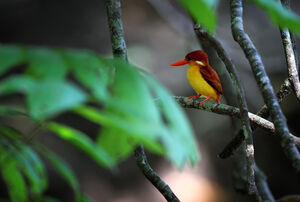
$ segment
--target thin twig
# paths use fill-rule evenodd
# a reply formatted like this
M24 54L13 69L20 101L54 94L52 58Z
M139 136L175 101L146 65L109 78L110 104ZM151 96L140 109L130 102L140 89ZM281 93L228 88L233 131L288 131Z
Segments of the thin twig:
M280 30L283 45L286 58L288 73L288 78L292 85L292 88L298 100L300 100L300 88L299 77L297 67L297 63L293 43L292 37L288 29L286 28L284 28ZM282 5L289 9L290 2L287 0L281 0Z
M179 200L176 196L172 191L168 185L161 179L151 167L148 162L144 151L143 146L139 146L134 150L136 161L138 166L145 176L160 192L165 198L168 202L179 202Z
M228 115L232 117L239 118L240 118L240 112L239 108L234 107L224 104L219 104L212 101L208 101L204 103L201 107L200 104L202 100L206 99L202 97L198 98L194 98L188 99L188 97L178 96L174 96L174 99L184 108L193 108L215 113L224 115ZM252 126L257 126L273 134L275 134L275 128L273 123L267 120L252 113L248 112L248 115L251 122ZM297 147L299 147L300 149L300 138L291 134L289 134L290 137L297 142Z
M120 0L105 0L107 12L109 28L110 28L110 35L112 43L112 48L114 57L118 57L123 59L127 61L127 54L126 45L124 37L121 16L121 5ZM138 166L145 176L160 192L164 196L168 202L180 202L170 188L153 170L150 166L148 162L142 144L135 149L135 153L136 161Z
M247 168L247 172L248 194L255 194L257 189L255 184L254 167L255 162L254 157L254 151L252 133L250 122L248 115L248 109L245 97L245 93L237 72L235 67L220 41L206 32L206 30L201 27L197 25L194 28L198 36L202 38L208 42L216 51L219 57L225 65L230 75L234 85L237 93L238 103L240 110L240 115L243 126L243 131L246 138L246 150Z
M265 69L260 56L254 45L248 35L244 31L242 15L243 13L242 0L231 0L230 9L231 7L231 23L232 33L234 38L239 44L243 50L249 62L251 67L257 83L262 94L266 104L270 110L270 114L275 126L276 133L280 139L281 145L287 157L291 162L297 173L300 173L300 156L299 152L296 147L294 139L290 135L289 130L287 126L286 120L277 100L269 78L266 73Z
M244 140L245 139L242 130L239 130L236 136L227 144L219 155L219 157L224 159L229 157L234 154L235 151L240 147ZM287 78L281 86L280 89L277 93L276 95L279 103L281 103L287 96L291 94L292 90L291 84L290 83L288 79ZM269 115L269 111L267 106L265 105L262 106L260 110L256 113L256 115L263 118L267 118ZM255 131L256 127L255 125L252 125L252 130Z

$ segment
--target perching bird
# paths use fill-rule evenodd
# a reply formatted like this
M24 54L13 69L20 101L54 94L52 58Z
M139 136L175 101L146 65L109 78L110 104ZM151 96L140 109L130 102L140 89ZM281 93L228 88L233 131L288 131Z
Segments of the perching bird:
M201 102L199 106L202 106L204 102L210 99L214 100L215 102L219 103L222 93L222 88L218 74L215 71L209 64L207 54L201 50L197 50L187 54L184 59L169 65L172 66L179 66L183 65L188 64L189 66L187 73L187 78L190 84L197 94L197 96L190 96L189 99L193 97L197 97L204 96L207 98Z

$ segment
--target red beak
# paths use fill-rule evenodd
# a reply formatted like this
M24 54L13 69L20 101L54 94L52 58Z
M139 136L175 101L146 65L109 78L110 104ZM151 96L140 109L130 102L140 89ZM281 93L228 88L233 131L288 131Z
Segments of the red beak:
M171 66L179 66L188 64L188 61L185 59L178 61L172 64L169 65Z

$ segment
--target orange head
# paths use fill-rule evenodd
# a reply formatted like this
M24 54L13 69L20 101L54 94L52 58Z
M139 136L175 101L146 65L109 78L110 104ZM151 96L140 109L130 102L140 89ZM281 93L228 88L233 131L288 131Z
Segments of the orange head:
M198 50L188 53L185 57L185 59L178 61L174 63L170 64L170 66L179 66L187 64L191 62L191 61L195 62L200 65L203 66L209 65L208 64L208 58L207 54L204 51Z

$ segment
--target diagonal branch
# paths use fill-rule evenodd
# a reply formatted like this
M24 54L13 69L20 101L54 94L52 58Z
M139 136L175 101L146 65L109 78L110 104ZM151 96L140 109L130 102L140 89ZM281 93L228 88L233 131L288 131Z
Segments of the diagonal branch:
M145 154L143 146L138 146L135 150L135 155L136 161L138 166L145 176L160 192L165 198L168 202L180 202L178 198L176 196L172 191L168 185L161 179L151 167L148 162L147 158Z
M232 33L234 38L239 44L243 50L245 55L249 62L251 67L257 83L262 94L266 104L270 110L270 114L275 126L276 133L280 139L281 145L287 157L291 162L297 173L300 173L300 155L295 145L295 141L290 135L289 130L287 126L286 120L277 100L269 78L266 73L265 69L260 56L254 45L248 35L244 31L242 15L243 13L242 0L231 0L230 8L231 8L231 22Z
M194 29L199 37L208 42L216 51L219 57L225 65L230 75L235 87L237 94L238 99L238 103L240 110L240 115L243 126L243 130L246 141L247 146L246 147L247 169L247 174L248 190L249 194L257 193L257 189L255 184L254 167L255 162L254 159L254 153L252 133L250 122L248 115L248 109L245 97L245 93L235 67L231 60L229 56L223 47L220 41L219 41L214 37L207 33L206 30L196 25Z
M106 7L109 27L110 31L110 35L112 43L112 48L114 57L119 57L127 61L127 54L126 45L124 37L122 22L121 17L121 5L120 0L105 0ZM142 144L135 149L135 153L136 161L138 166L145 176L160 192L164 196L168 202L180 202L179 200L169 187L156 173L151 167L148 162Z

